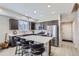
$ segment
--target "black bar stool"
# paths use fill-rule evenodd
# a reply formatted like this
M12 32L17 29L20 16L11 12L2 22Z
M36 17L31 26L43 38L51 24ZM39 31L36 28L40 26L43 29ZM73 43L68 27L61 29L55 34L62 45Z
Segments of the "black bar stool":
M20 50L21 52L21 45L22 45L20 40L22 39L18 37L15 37L15 43L16 41L15 45L16 43L16 48L15 55L18 54L20 55L21 54Z
M37 55L41 55L41 57L44 51L45 51L44 44L34 44L32 45L31 46L31 51L32 55L30 56Z
M22 44L22 57L25 53L26 55L30 53L29 51L30 49L31 44L33 44L35 42L31 40L26 40L28 41L23 41Z

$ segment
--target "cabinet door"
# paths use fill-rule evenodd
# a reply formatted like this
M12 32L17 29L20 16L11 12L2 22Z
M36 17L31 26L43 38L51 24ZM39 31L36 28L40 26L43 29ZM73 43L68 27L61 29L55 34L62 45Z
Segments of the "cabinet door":
M16 44L15 40L13 36L9 36L9 46L13 47L17 45Z
M31 30L35 30L35 23L31 22Z
M10 19L9 22L10 30L17 30L18 28L18 20L12 19Z

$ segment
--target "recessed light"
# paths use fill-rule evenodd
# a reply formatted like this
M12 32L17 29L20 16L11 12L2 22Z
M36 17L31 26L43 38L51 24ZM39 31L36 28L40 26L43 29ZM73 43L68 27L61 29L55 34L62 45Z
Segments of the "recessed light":
M48 8L52 7L50 6L52 5L48 5Z
M34 10L34 14L38 13L36 12L38 11Z

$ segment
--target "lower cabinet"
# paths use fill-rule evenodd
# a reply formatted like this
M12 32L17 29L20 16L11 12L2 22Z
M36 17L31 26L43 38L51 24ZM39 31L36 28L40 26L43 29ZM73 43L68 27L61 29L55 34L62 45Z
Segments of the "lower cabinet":
M13 36L9 36L9 46L12 47L16 46L15 37Z
M59 42L57 38L53 38L51 41L51 46L59 47L57 46L59 46Z

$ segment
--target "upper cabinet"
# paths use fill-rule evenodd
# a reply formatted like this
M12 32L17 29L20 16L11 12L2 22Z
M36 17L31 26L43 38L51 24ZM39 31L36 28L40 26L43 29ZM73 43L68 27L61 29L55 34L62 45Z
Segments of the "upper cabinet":
M18 20L13 19L9 19L9 26L10 30L18 30Z

